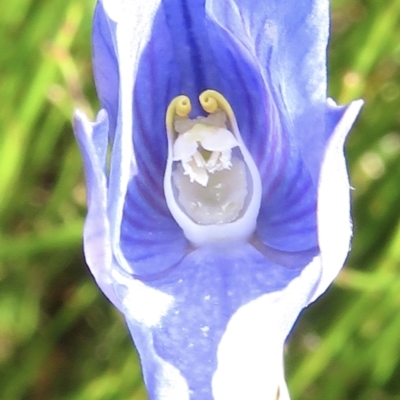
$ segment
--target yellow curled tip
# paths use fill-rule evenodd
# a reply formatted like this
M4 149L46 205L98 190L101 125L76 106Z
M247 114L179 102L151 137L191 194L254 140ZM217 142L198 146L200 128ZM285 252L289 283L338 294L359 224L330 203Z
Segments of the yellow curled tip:
M174 121L176 116L183 117L187 117L191 111L191 103L189 97L181 95L174 98L170 103L167 109L166 114L166 126L169 133L173 135L174 129Z
M180 95L174 99L175 101L175 105L176 109L175 111L178 116L183 117L187 117L191 111L191 104L190 100L187 96L183 95Z
M218 103L215 94L219 95L219 93L213 90L206 90L199 96L199 100L202 107L205 111L209 113L213 113L217 111L218 107Z
M234 114L232 109L229 103L223 95L215 90L210 89L205 91L199 96L199 100L202 107L206 112L211 113L215 113L219 109L225 112L230 119L234 118Z

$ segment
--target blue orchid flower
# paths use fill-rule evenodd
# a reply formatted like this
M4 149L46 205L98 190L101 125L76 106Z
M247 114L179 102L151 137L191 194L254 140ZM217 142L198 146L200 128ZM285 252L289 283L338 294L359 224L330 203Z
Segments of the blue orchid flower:
M93 124L78 110L73 124L83 157L87 184L88 210L84 234L84 248L87 262L101 290L123 314L141 358L144 378L151 399L191 400L288 399L283 366L283 344L301 310L323 293L341 268L347 256L351 234L349 186L342 144L363 102L359 101L342 108L326 97L326 51L329 21L328 0L283 1L271 0L98 0L93 31L94 76L102 108Z

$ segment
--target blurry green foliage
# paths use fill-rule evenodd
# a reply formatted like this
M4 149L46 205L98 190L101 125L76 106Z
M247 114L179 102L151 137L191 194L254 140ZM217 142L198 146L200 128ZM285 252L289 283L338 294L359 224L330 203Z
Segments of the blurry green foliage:
M84 264L81 247L82 226L85 213L85 191L80 157L71 130L71 116L76 106L93 116L98 107L91 72L90 34L94 0L3 0L0 4L0 256L0 400L102 400L113 399L146 400L138 360L121 317L103 297L93 282ZM360 96L366 100L366 106L348 141L347 151L353 187L353 206L355 233L352 252L347 265L327 294L304 312L289 341L286 361L289 384L294 400L400 400L400 209L400 0L334 0L332 7L332 40L330 50L330 94L342 104Z

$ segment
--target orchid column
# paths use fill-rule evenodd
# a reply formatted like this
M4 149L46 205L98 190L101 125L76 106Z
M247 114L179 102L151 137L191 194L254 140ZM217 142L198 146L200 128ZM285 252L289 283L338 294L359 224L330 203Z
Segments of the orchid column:
M326 51L329 21L327 0L284 1L269 0L104 0L97 3L94 21L93 42L95 80L102 108L93 124L80 111L75 114L75 131L84 159L88 193L88 212L84 235L86 260L100 288L124 315L142 362L144 379L151 399L185 400L288 399L283 368L283 348L285 340L301 310L325 291L342 266L347 255L351 233L349 187L343 151L344 140L361 107L360 100L342 108L326 97Z

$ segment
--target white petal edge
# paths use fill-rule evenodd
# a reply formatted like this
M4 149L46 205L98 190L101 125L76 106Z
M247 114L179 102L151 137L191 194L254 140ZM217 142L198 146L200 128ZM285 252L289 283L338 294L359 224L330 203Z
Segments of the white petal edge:
M119 111L112 159L118 159L117 163L111 163L110 178L110 187L112 187L112 195L109 199L110 226L113 254L120 266L129 272L130 268L120 248L119 240L121 223L123 214L124 201L129 181L136 172L136 163L132 141L132 128L134 120L132 113L134 78L136 76L141 55L151 36L152 24L161 0L103 0L103 4L109 17L116 21L115 51L118 59L120 82L120 88Z
M145 381L147 376L151 374L151 380L154 381L154 397L158 400L190 400L190 394L188 384L178 369L157 354L154 347L152 328L159 325L162 319L174 304L174 297L156 289L150 287L138 280L119 272L114 268L112 276L117 288L117 291L122 298L123 310L126 320L139 325L143 336L141 341L140 352L141 358L143 354L142 364ZM134 335L132 340L136 341Z
M112 276L113 280L118 287L122 287L126 294L126 295L120 294L121 300L124 307L124 312L127 319L131 319L148 328L156 326L167 313L174 303L174 297L156 289L149 287L144 283L130 276L125 276L116 269L112 270Z
M122 1L110 0L102 0L103 7L106 12L108 16L112 21L117 22L120 18L122 6Z
M350 187L344 153L344 143L347 135L359 113L363 103L361 99L350 104L335 129L328 143L323 160L319 179L317 215L319 244L321 253L322 267L320 281L311 301L315 301L328 287L340 271L348 255L352 233L352 226L350 212ZM335 108L336 104L332 99L328 99L328 105Z
M284 342L302 308L308 303L309 290L317 283L320 273L320 257L315 257L303 271L300 276L296 278L283 290L264 295L241 307L232 317L218 347L218 366L213 378L212 385L214 400L241 400L245 399L260 400L277 400L278 387L280 392L279 400L290 400L284 377L283 354Z
M148 387L150 382L153 392L151 398L158 400L190 400L190 390L187 382L179 370L170 363L159 357L154 348L153 333L151 329L144 327L141 332L141 339L140 354L142 365L144 381ZM132 336L134 341L136 337Z

